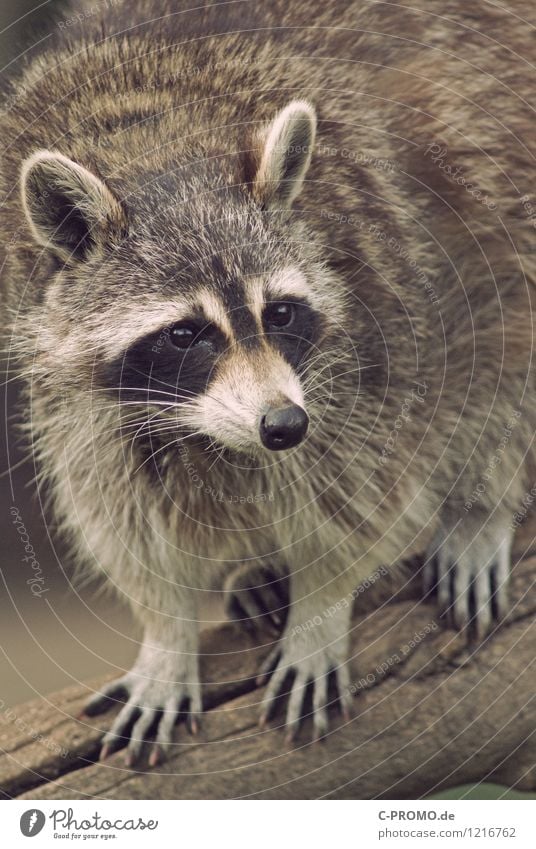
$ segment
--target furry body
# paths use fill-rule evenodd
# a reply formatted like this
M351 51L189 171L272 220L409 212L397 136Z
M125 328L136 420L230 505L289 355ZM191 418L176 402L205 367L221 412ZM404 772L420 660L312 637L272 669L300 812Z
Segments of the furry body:
M13 323L13 346L26 372L28 428L54 510L78 562L105 573L144 624L146 642L134 671L122 683L131 696L116 732L132 719L132 703L148 709L132 739L140 738L161 706L169 719L157 737L164 746L183 696L199 709L194 591L213 586L235 565L259 559L291 574L292 606L265 712L286 667L297 668L297 686L316 679L317 732L324 729L325 674L336 666L344 699L348 613L297 637L298 626L348 595L374 569L422 548L424 533L439 561L440 599L461 627L470 618L469 585L476 584L476 618L484 631L491 621L490 572L503 595L508 569L511 518L530 480L534 429L531 300L536 271L534 228L528 205L533 197L533 50L523 18L532 4L516 0L512 14L484 3L474 17L462 2L429 2L424 11L359 2L238 2L190 12L182 2L117 4L58 29L56 49L39 55L24 72L15 107L7 109L2 161L2 266ZM113 195L107 234L72 263L37 246L26 221L15 177L25 161L41 148L56 151L96 175ZM160 430L148 421L160 408L143 402L147 375L162 367L166 333L191 307L200 305L231 346L195 393L205 398L195 421L170 413ZM289 212L274 209L262 154L274 116L296 98L314 105L319 126L311 164ZM287 353L267 336L255 348L246 340L263 336L262 311L269 287L284 299L298 293L313 309L306 323L312 349L298 367L289 368ZM280 393L304 406L311 418L307 441L283 455L264 452L251 442L257 404ZM287 718L292 729L299 717L296 698ZM118 407L118 386L126 398L133 408ZM165 392L175 385L166 365ZM203 435L177 442L194 428ZM457 576L453 600L447 575Z

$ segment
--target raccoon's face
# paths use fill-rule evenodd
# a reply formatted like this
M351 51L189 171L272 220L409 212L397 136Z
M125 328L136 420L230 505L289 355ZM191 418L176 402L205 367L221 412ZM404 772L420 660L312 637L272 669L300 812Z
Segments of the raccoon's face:
M189 303L176 312L169 324L139 338L108 366L111 384L120 385L122 401L150 400L165 410L172 405L176 421L191 432L208 436L215 444L246 452L261 446L272 451L292 448L304 440L308 427L308 415L302 382L312 357L316 358L329 333L325 316L320 312L305 273L296 266L289 266L275 274L265 273L243 278L228 286L201 286L190 293Z
M266 130L252 187L235 186L207 168L182 188L166 176L152 181L151 205L132 211L118 202L106 184L87 170L56 153L40 151L28 160L23 171L23 202L36 240L54 250L64 265L48 295L48 308L66 317L62 332L56 334L56 360L91 377L90 391L100 393L108 388L131 418L124 433L171 444L182 438L201 436L215 446L248 453L292 449L306 438L310 414L308 395L312 374L322 374L342 343L345 311L343 291L317 254L302 223L289 210L300 190L310 161L315 131L315 114L308 104L297 101L284 108Z

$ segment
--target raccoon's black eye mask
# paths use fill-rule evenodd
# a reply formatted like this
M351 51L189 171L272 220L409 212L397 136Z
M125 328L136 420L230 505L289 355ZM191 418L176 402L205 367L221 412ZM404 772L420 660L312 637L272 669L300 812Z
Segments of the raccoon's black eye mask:
M164 401L170 404L189 400L206 390L214 373L215 362L228 345L225 335L215 325L193 318L162 329L141 339L128 349L124 356L110 366L107 381L120 388L121 400Z
M216 363L229 347L229 341L222 331L203 317L192 317L148 335L131 346L121 358L107 367L105 378L107 384L120 388L121 399L147 401L186 401L208 390ZM305 361L312 345L321 338L322 318L306 302L296 299L269 301L263 311L264 338L283 355L297 371ZM256 341L248 336L248 350L261 344L261 336Z
M297 299L290 299L283 301L271 301L266 304L263 314L263 326L266 337L272 346L274 346L297 371L304 362L313 345L319 342L323 336L322 329L323 322L321 316L305 301Z

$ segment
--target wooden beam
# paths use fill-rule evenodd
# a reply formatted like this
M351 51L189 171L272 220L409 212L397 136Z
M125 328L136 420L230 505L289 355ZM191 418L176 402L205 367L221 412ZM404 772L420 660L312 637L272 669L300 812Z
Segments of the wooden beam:
M371 612L362 597L353 623L351 668L356 711L350 721L343 722L334 703L331 708L331 730L322 742L310 745L308 721L293 747L284 745L281 727L283 710L277 711L270 728L261 730L257 723L262 688L256 688L255 676L260 662L273 645L273 637L262 631L255 636L229 624L203 634L202 665L206 711L200 737L191 739L182 725L177 726L173 750L163 767L149 771L127 769L119 752L103 764L96 763L101 733L110 726L113 713L97 720L76 720L88 694L102 683L101 679L22 706L0 715L0 787L5 797L40 799L127 798L361 798L415 798L462 783L491 780L521 789L536 789L536 739L534 728L536 689L536 560L534 556L517 563L512 574L512 616L480 645L468 645L464 635L445 629L437 619L434 604L420 600L418 575L398 587L395 579L385 581L379 606ZM532 535L525 535L516 546L522 555L532 546Z

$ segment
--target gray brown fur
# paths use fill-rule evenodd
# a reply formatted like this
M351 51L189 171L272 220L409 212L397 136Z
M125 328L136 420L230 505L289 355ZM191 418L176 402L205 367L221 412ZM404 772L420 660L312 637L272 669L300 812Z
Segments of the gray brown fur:
M524 196L534 197L533 50L527 23L533 4L517 0L514 14L484 3L474 15L465 3L434 0L421 10L357 2L257 2L226 4L188 13L182 2L116 4L76 25L59 27L55 49L35 59L12 86L24 92L3 117L1 260L12 323L12 349L26 375L25 416L45 487L77 563L104 571L144 623L147 646L134 675L188 682L171 691L162 684L149 708L165 706L174 720L173 700L187 694L197 708L195 610L189 587L207 588L243 560L259 559L291 572L293 607L286 628L295 628L344 598L375 569L421 548L426 538L443 568L442 604L449 605L445 579L457 563L461 603L453 607L459 625L467 624L469 580L488 585L492 566L505 582L511 518L532 478L534 425L531 304L536 273L535 230ZM120 410L103 387L103 372L136 336L138 323L157 303L166 327L165 304L189 298L202 284L230 309L244 297L244 283L291 267L304 271L313 303L324 316L324 357L316 362L305 401L312 425L305 443L285 456L250 452L236 470L232 452L220 458L191 443L188 458L205 486L195 487L175 445L159 453L157 466L119 433ZM57 151L97 175L111 192L108 220L89 258L57 273L58 263L31 236L22 208L17 177L25 160L41 148ZM314 105L319 123L313 159L291 213L268 212L271 187L258 178L266 129L282 107L299 98ZM284 662L298 668L297 686L344 662L348 621L345 613L301 636L300 646L283 651ZM237 344L233 356L237 375L268 382L273 364L268 344L253 356ZM479 617L481 631L490 625L489 590L481 586ZM392 452L388 440L408 396L412 399ZM336 403L326 404L324 381L331 362ZM445 173L445 164L459 170L473 186L472 192ZM323 689L318 683L317 733L324 730ZM501 445L500 457L481 490L482 478ZM127 689L145 707L144 697L129 678ZM167 655L159 667L154 652Z

